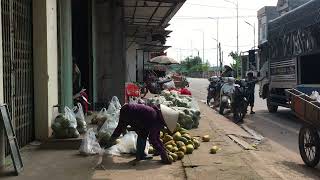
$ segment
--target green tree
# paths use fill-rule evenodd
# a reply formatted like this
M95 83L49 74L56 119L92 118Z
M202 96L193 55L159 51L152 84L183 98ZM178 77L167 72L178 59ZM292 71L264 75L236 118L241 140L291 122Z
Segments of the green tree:
M208 62L204 63L202 63L202 61L201 57L197 56L194 57L190 56L185 59L186 60L181 61L179 65L175 65L171 66L171 70L181 73L186 74L193 72L205 72L209 70L210 66L210 65Z
M233 61L230 65L233 70L234 70L236 77L242 76L241 75L241 58L240 54L237 54L237 52L231 52L230 51L229 56L232 57Z

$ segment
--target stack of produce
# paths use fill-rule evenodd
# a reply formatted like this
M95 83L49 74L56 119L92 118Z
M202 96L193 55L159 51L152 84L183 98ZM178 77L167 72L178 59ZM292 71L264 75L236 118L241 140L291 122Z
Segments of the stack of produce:
M55 119L54 122L51 127L52 128L54 137L57 138L61 139L68 138L76 138L80 135L78 131L74 125L74 122L66 117L67 116L60 114L62 115L58 115ZM75 121L75 125L77 125L76 123Z
M199 125L199 121L201 117L200 116L200 111L198 110L185 108L177 107L172 108L178 111L179 111L179 118L178 122L181 126L182 127L188 130L189 130L193 128L197 128Z
M169 154L169 159L173 162L183 159L185 154L192 154L195 149L197 149L200 145L200 141L195 137L191 137L191 136L186 129L182 128L178 123L175 131L172 136L169 134L164 131L166 130L161 131L160 134L161 141L164 143L165 147ZM151 145L149 149L149 154L153 154L154 150Z
M179 95L177 92L173 91L169 91L163 90L160 96L148 99L148 104L156 105L161 104L165 105L179 111L179 119L178 123L184 128L190 130L188 129L196 128L198 127L200 118L200 111L196 102L192 97L183 95Z

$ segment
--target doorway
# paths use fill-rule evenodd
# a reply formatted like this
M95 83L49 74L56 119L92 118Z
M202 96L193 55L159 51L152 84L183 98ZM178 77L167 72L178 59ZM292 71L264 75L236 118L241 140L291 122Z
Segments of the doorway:
M93 97L93 74L92 69L93 71L92 54L92 47L91 16L92 12L91 7L91 0L72 0L72 48L73 60L78 66L80 70L81 74L81 86L86 89L89 97L89 101L92 101Z

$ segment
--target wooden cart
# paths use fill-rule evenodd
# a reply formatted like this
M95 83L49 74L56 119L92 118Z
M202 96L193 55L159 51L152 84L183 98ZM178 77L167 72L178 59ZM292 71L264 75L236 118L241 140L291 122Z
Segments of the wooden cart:
M320 103L312 98L306 94L295 89L290 89L286 91L290 100L290 106L292 110L297 117L305 123L301 128L299 132L299 146L300 154L303 160L307 166L311 167L315 167L319 163L320 157L320 139L319 135L320 125Z

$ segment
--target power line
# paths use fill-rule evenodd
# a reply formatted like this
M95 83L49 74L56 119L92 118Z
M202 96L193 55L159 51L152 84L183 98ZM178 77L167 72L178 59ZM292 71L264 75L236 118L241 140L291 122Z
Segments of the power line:
M178 48L172 47L169 49L180 51L178 50L185 51L193 51L191 50L196 51L202 51L202 49L197 50L199 49L185 48ZM206 51L211 50L216 50L216 48L205 48L204 50Z
M231 47L236 47L238 46L228 45L223 45L223 44L220 46ZM253 45L239 45L239 47L248 47Z
M202 4L188 3L188 2L184 4L195 6L208 7L215 8L230 9L237 9L232 7L218 6L210 5ZM238 8L243 10L258 11L256 9L242 8Z
M188 16L176 16L172 19L186 19L193 20L206 19L211 20L209 19L209 17L204 17ZM238 17L236 16L222 16L220 17L211 17L210 18L215 19L233 19ZM239 16L239 18L250 18L255 17L257 16L251 15L246 15L244 16Z

